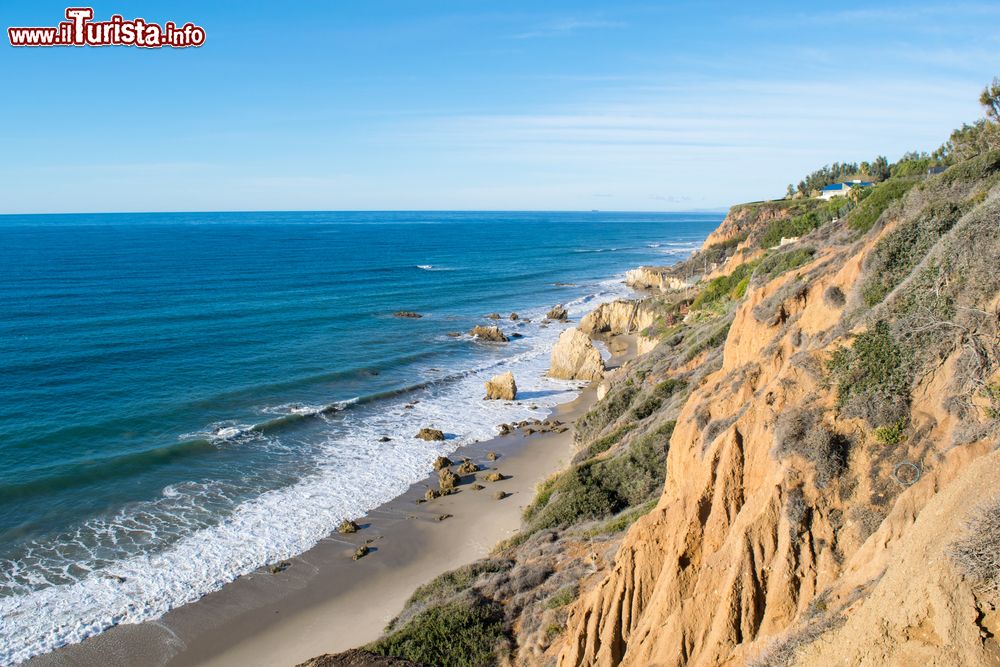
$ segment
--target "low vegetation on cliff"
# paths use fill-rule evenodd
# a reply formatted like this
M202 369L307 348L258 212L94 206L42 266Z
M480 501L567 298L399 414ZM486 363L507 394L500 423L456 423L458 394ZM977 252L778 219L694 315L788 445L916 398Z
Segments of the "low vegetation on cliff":
M838 164L804 178L797 198L735 207L698 255L663 272L681 286L652 295L642 303L651 323L640 332L652 349L604 376L604 395L575 425L577 453L570 467L541 484L516 538L498 546L492 557L449 573L417 591L370 652L436 665L755 664L761 667L897 661L920 654L943 664L982 664L987 655L1000 655L997 555L1000 548L996 503L986 485L1000 479L1000 334L1000 132L993 119L962 127L934 154L910 154L898 163ZM830 179L864 172L880 183L848 197L826 201L803 197ZM948 600L931 609L929 598Z

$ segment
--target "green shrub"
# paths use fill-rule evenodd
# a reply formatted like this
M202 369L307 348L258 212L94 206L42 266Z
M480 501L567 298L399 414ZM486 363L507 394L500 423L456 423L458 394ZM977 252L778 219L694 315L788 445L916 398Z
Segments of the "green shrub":
M691 309L704 309L725 299L740 299L746 291L746 284L757 262L749 262L737 266L730 274L712 279L698 294L691 305Z
M904 159L892 166L891 171L891 177L895 178L910 177L921 177L927 174L928 169L936 165L937 161L929 156L922 156L908 159Z
M1000 419L1000 384L988 384L982 391L983 395L991 402L986 408L986 414L989 419Z
M990 151L1000 149L1000 124L981 119L970 125L966 124L954 131L947 142L937 151L944 155L945 163L953 164L960 163L977 157Z
M862 286L862 295L866 304L871 307L879 303L901 282L911 273L914 268L941 237L956 224L964 212L963 207L952 202L935 202L925 208L917 218L901 225L883 238L876 244L866 261L866 278Z
M653 395L666 399L675 394L685 389L688 383L684 379L669 378L666 380L662 381L655 386L653 390Z
M557 477L544 503L532 503L539 508L532 512L528 529L532 532L548 528L570 526L585 520L600 518L643 503L663 486L666 474L665 463L667 447L676 422L671 421L633 441L627 450L609 459L591 460L575 465Z
M505 630L503 606L472 591L447 604L431 607L419 613L400 629L365 647L369 651L385 656L393 656L419 663L438 665L442 667L480 667L497 664L498 651L509 641Z
M532 501L525 509L522 516L524 521L529 521L541 511L548 503L555 489L556 484L559 480L560 474L555 474L544 480L537 488L535 497Z
M555 609L563 607L573 602L576 598L578 594L579 588L577 584L573 583L562 587L546 600L544 606L548 609Z
M658 384L640 404L633 409L632 415L634 419L641 420L651 415L662 406L664 401L676 392L683 389L687 383L683 380L678 380L671 378Z
M826 201L814 200L813 208L793 217L773 220L767 227L758 244L762 248L771 248L779 245L782 238L793 238L800 237L818 228L828 222L845 214L853 204L848 200L839 198Z
M627 424L609 434L598 439L591 443L587 450L587 458L591 458L600 454L614 446L629 432L635 428L635 424ZM643 417L636 417L640 419Z
M954 165L942 174L942 180L949 185L957 183L970 183L990 177L1000 171L1000 149L995 149L974 158Z
M627 529L637 520L648 513L656 506L658 499L654 498L641 505L626 510L613 517L594 528L588 530L584 533L584 537L591 538L603 535L608 535L622 532Z
M814 248L808 247L801 247L789 251L776 253L767 256L761 260L754 273L755 280L760 278L762 282L766 282L786 272L800 267L811 261L816 252Z
M430 582L417 588L406 603L406 607L431 601L443 601L460 593L469 587L481 574L502 571L512 568L512 561L484 559L445 573L439 576Z
M613 390L578 420L576 426L576 437L579 442L586 442L626 413L635 397L641 391L633 384L626 383Z
M850 348L841 348L832 353L827 363L827 367L836 386L838 408L844 416L865 418L876 427L891 424L908 414L909 399L912 374L912 353L896 341L888 324L880 320L867 331L857 335Z
M721 346L726 340L732 324L732 319L728 319L717 329L712 333L694 344L687 352L684 358L688 361L693 359L706 350Z
M743 233L729 239L711 245L700 251L697 255L698 262L704 266L706 264L719 264L725 261L734 254L736 247L748 237L747 233Z
M901 198L915 185L919 182L920 178L901 178L887 181L867 190L859 204L848 214L847 223L853 229L865 234L869 231L887 208L894 202Z
M874 434L877 440L886 446L894 446L902 442L907 422L906 418L901 418L892 424L876 428Z
M634 419L639 420L644 419L652 414L662 406L663 399L654 395L650 395L631 411Z
M613 513L621 509L621 503L614 490L605 487L599 473L599 469L595 472L597 462L589 461L573 467L562 475L557 483L549 500L539 512L533 517L530 528L534 532L545 528L570 526L583 520L597 518Z

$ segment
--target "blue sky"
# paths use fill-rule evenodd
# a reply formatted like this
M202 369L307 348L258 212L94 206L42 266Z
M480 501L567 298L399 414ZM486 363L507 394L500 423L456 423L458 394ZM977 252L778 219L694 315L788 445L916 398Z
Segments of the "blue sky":
M1000 69L1000 2L824 4L802 3L425 1L227 2L118 2L93 4L98 20L116 13L160 23L193 21L207 29L207 43L199 49L72 48L16 49L0 44L3 95L0 117L0 212L347 209L516 209L693 210L782 195L786 185L822 164L938 147L952 128L979 117L978 92ZM46 0L3 1L2 26L56 25L67 6Z

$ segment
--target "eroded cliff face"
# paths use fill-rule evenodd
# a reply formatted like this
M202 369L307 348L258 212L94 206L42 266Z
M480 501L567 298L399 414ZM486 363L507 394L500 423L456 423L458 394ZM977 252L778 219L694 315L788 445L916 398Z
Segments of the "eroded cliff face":
M994 150L933 176L904 177L881 184L863 200L822 210L820 202L777 202L738 207L695 257L663 271L683 282L645 299L604 304L567 332L555 352L575 374L582 359L596 355L589 336L601 336L612 346L634 340L639 356L603 373L596 404L573 424L577 452L568 467L541 484L516 537L498 546L493 556L438 578L393 623L388 641L370 648L400 657L433 656L433 664L526 666L665 666L1000 665L1000 501L1000 227L1000 150ZM458 628L482 654L472 662L453 646ZM772 244L792 230L799 239L789 245Z
M646 329L653 323L655 315L644 301L620 299L615 301L602 304L582 318L578 328L583 332L591 336L606 334L625 334Z
M799 242L815 252L807 262L770 280L755 273L735 309L719 366L692 387L670 441L665 488L655 508L629 529L607 576L572 605L558 652L559 666L596 665L977 665L1000 664L998 602L948 556L972 510L993 498L1000 476L994 386L998 386L1000 225L999 157L984 168L925 182L884 213L871 231L850 229L849 220L830 223ZM705 244L757 233L742 226L738 210ZM901 390L887 382L902 365L912 369Z
M769 223L775 220L787 219L795 214L797 204L796 200L779 200L739 205L732 207L723 221L706 239L704 247L715 245L736 240L741 241L761 233Z

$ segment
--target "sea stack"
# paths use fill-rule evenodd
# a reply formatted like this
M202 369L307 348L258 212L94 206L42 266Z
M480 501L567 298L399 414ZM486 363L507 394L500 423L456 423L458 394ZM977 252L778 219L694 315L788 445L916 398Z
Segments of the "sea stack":
M568 313L565 307L561 304L557 304L547 313L546 318L551 320L562 321L568 320Z
M486 399L493 400L516 400L517 386L512 372L508 372L495 376L485 383L486 393Z
M554 378L592 381L602 379L604 370L604 364L599 351L595 348L591 340L587 335L575 328L571 328L563 331L551 354L549 376Z
M480 341L495 342L508 342L508 338L498 326L487 326L477 325L470 331L470 335Z

